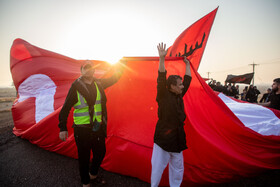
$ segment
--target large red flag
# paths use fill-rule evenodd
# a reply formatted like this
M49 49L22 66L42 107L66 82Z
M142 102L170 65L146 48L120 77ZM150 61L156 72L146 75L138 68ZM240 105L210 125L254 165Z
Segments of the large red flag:
M184 98L187 117L188 118L185 124L185 129L187 136L187 142L189 149L184 151L184 161L185 165L184 180L184 184L197 183L210 183L227 182L241 176L250 176L267 169L280 169L280 134L265 136L245 126L245 122L241 121L211 89L192 66L192 81L189 90ZM128 58L127 66L135 71L127 71L117 85L109 89L108 95L109 121L109 136L107 140L107 153L102 166L107 170L134 176L146 181L150 181L151 166L150 161L152 153L153 135L157 121L156 82L158 67L158 58ZM167 58L166 67L168 74L177 74L183 76L185 68L181 58ZM269 124L266 113L258 114L259 125ZM273 131L280 131L280 122L279 117L275 116ZM162 185L168 185L168 173L166 169L162 179ZM244 108L240 115L245 114L248 108ZM255 111L254 107L250 108Z
M67 125L69 132L69 140L65 142L61 142L56 134L59 133L58 124L58 115L63 104L69 89L73 81L80 76L80 67L83 61L77 60L49 51L40 48L30 44L24 40L16 39L13 43L10 53L10 65L13 81L17 91L18 96L14 103L12 110L14 125L14 134L23 138L29 139L29 141L45 149L53 151L72 157L77 157L76 148L74 140L72 126L73 121L72 112L69 116ZM107 73L110 69L109 65L101 61L95 61L96 67L96 77L103 76L106 71Z
M183 184L196 183L210 183L227 182L239 176L250 176L267 169L280 169L280 135L264 134L246 126L246 122L235 115L236 111L215 94L198 74L196 70L201 58L191 56L203 53L204 48L199 48L187 58L193 59L192 74L193 78L189 90L184 98L187 117L185 128L187 136L187 142L189 149L184 151L185 172ZM69 133L69 139L63 143L58 137L59 130L58 126L58 115L63 104L70 85L80 74L80 61L63 56L34 46L20 39L15 40L11 49L11 71L16 88L18 92L18 97L13 106L12 110L14 121L14 133L45 149L72 157L77 158L77 152L73 136L72 124L73 120L72 114L69 115L67 126ZM140 58L127 58L127 68L119 81L114 85L106 90L108 101L108 137L106 141L107 152L101 167L110 171L137 177L150 183L151 159L154 131L157 119L156 82L158 67L158 57ZM166 66L168 74L176 74L183 75L185 68L181 58L167 57ZM103 62L96 62L101 65L97 67L97 76L103 75L111 69ZM168 186L168 176L166 170L160 183ZM279 129L279 119L275 118L275 130ZM260 113L258 119L264 117ZM196 36L189 35L188 39ZM246 107L241 113L250 108ZM204 42L208 41L205 36ZM209 32L204 34L208 36Z

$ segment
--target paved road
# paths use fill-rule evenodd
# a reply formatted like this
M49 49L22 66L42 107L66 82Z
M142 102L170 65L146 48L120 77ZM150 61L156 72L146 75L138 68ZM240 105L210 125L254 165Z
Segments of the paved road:
M51 152L42 149L30 143L29 141L19 138L12 134L12 127L7 127L0 133L0 186L6 187L23 186L31 187L32 186L44 186L48 187L60 186L62 187L81 186L78 170L78 161L74 159ZM147 187L151 185L138 179L108 172L102 169L100 172L107 182L107 186L128 186Z

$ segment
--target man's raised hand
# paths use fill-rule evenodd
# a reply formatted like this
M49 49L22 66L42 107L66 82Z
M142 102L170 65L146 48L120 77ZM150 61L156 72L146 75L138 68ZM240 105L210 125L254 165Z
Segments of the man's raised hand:
M190 61L188 60L186 56L185 55L183 60L186 65L190 65Z
M183 60L186 65L186 68L185 75L191 76L190 63L190 61L188 60L186 56L184 56L184 60Z
M159 43L157 47L158 49L159 57L165 57L167 53L168 49L166 49L166 44L160 43Z

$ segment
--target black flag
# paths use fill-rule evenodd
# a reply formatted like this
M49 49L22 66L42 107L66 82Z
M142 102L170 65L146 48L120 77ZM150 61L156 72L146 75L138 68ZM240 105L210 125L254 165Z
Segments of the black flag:
M254 75L254 73L247 73L249 74L237 75L231 75L231 74L227 76L226 82L231 83L239 83L250 84L252 79Z

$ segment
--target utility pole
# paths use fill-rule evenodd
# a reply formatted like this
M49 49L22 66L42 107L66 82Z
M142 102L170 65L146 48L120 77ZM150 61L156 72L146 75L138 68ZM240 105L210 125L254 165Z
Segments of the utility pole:
M255 70L255 66L259 65L260 64L255 64L253 61L253 64L248 64L253 66L253 74L254 72L253 79L253 87L254 85Z
M210 72L207 72L208 78L209 80L209 76Z

